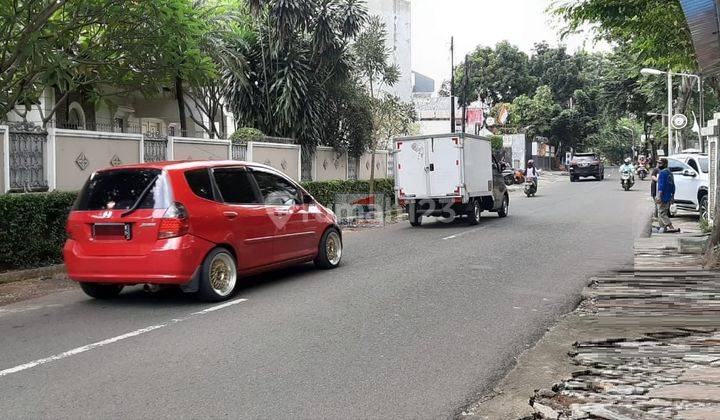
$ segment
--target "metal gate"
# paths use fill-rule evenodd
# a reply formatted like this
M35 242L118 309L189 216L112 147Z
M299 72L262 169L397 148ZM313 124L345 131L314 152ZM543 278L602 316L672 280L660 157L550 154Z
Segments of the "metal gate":
M161 162L167 160L167 150L168 138L165 136L154 134L144 134L144 162Z
M359 167L359 159L355 157L349 156L348 159L348 180L356 180L358 179Z
M41 127L28 123L14 123L9 125L9 161L10 191L15 192L48 191L48 184L44 165L46 160L47 146L47 132Z
M247 159L247 144L233 144L232 147L232 158L233 160L242 161L246 161Z

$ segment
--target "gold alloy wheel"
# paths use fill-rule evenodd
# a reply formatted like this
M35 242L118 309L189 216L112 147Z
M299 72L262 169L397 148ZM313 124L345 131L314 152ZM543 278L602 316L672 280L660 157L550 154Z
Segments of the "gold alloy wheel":
M332 266L338 265L341 259L342 255L342 242L339 235L336 231L329 232L326 242L326 255L329 262Z
M225 297L229 295L234 290L237 278L236 266L231 256L225 253L220 253L214 257L210 265L210 271L209 275L210 285L214 292L220 296Z

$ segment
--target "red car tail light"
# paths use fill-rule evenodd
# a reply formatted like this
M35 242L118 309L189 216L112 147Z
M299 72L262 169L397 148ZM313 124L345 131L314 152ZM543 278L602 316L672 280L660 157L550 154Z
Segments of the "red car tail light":
M180 203L176 202L168 208L159 224L158 239L166 239L184 236L189 232L189 220L186 208Z

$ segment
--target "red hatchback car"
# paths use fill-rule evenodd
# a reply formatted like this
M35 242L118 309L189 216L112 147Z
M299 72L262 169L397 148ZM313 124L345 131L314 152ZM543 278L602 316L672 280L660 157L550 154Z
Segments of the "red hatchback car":
M63 252L69 277L79 283L87 294L96 298L116 297L127 284L178 285L186 292L197 292L204 300L221 301L230 298L238 283L238 276L250 275L290 265L312 261L320 268L331 269L339 266L342 255L342 237L333 212L320 205L307 191L281 173L267 166L237 161L214 162L172 162L131 165L99 171L91 176L81 191L67 222L68 237Z

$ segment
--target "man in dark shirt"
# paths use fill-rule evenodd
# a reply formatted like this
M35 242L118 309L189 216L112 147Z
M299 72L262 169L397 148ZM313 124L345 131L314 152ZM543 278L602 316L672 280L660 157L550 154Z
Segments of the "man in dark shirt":
M659 164L660 172L658 176L656 198L656 202L658 206L660 229L660 233L677 233L681 231L674 227L670 218L670 208L674 200L675 190L674 175L668 168L668 163L667 159L660 159Z

